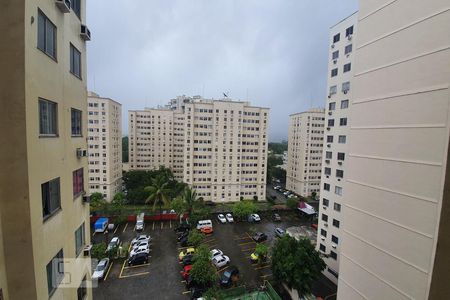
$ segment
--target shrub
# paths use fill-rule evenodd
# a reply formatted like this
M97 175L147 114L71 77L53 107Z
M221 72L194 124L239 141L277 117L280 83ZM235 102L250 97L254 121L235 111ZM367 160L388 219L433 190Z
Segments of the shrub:
M192 230L189 232L188 239L188 243L190 246L197 247L203 241L204 237L205 236L196 230Z
M96 259L99 260L103 259L103 258L107 257L107 253L105 253L107 248L107 247L106 243L102 242L104 243L95 244L92 246L91 253L91 257Z

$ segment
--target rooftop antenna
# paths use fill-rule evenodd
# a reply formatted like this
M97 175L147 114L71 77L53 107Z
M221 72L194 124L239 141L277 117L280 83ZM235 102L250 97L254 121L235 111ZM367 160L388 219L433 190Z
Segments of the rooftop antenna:
M228 98L228 94L224 92L223 91L223 96L226 98Z

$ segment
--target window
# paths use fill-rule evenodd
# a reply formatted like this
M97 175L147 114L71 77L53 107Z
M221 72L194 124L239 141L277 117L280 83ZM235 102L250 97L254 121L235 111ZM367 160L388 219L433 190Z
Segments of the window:
M350 82L346 82L342 83L342 92L347 93L350 89Z
M345 73L351 70L351 63L348 63L344 65L343 68L343 72Z
M327 237L327 231L323 229L321 229L321 234L323 237Z
M345 54L348 54L352 52L352 44L345 46Z
M339 178L343 178L344 172L343 170L336 170L336 177Z
M329 94L330 96L337 93L337 86L335 85L333 86L331 86L329 90Z
M48 293L50 297L54 292L62 280L64 276L63 250L61 249L55 256L47 265L46 268L47 275Z
M87 295L87 291L86 276L84 276L80 285L77 290L77 299L79 300L83 300L85 299Z
M346 126L347 124L347 118L340 118L340 126Z
M328 222L328 216L326 214L322 214L322 221L327 222Z
M331 77L333 77L337 76L338 72L338 68L334 68L336 69L332 69L331 72Z
M326 249L325 245L322 244L321 243L319 247L320 251L325 252L326 250Z
M55 136L58 134L57 125L57 104L53 102L39 98L39 131L40 135L44 135Z
M43 214L44 220L50 216L60 209L60 178L57 178L42 184L41 186L42 200Z
M327 143L333 143L333 137L334 136L331 135L327 136Z
M338 278L339 276L339 274L334 270L330 268L329 267L327 271L333 275L334 277Z
M334 203L334 210L340 212L341 210L341 204L337 203Z
M325 198L321 199L324 201L322 201L324 206L328 207L329 205L329 200Z
M338 142L342 144L345 144L346 142L346 136L344 135L340 135L338 139Z
M338 160L345 160L345 153L342 153L338 152L337 157Z
M345 109L348 108L349 100L342 100L341 103L341 109Z
M335 43L339 41L340 39L340 33L339 33L335 35L334 35L333 39L333 43Z
M76 256L78 256L82 250L85 245L85 226L84 221L79 228L75 231L75 250Z
M84 190L83 185L83 168L80 168L80 169L73 171L73 196L76 197L81 194Z
M332 159L332 152L330 151L326 151L326 159Z
M38 10L38 30L37 47L42 51L52 58L56 60L56 26L45 16L41 10Z
M82 136L82 112L79 110L71 108L71 132L72 136Z
M329 191L330 191L330 184L326 183L324 183L324 190Z
M330 251L330 256L332 259L337 260L337 255L334 251Z
M352 26L346 29L346 37L348 37L348 36L353 34L353 32L354 26Z
M70 72L77 77L81 79L81 54L71 43L70 45Z
M330 127L334 126L334 119L328 119L328 127Z
M333 60L338 59L339 55L339 51L337 50L338 51L334 51L332 54L332 58Z
M333 235L332 234L332 238L331 239L333 243L338 244L339 244L339 240L338 237L337 237Z
M75 14L80 18L81 18L81 0L71 0L71 7Z
M325 167L324 170L325 175L331 175L331 168Z
M342 196L342 187L336 186L335 187L335 194Z
M334 227L339 228L340 226L340 221L339 221L335 219L333 219L333 226L336 226Z
M329 105L329 109L330 111L335 110L336 106L336 103L334 102L330 102Z

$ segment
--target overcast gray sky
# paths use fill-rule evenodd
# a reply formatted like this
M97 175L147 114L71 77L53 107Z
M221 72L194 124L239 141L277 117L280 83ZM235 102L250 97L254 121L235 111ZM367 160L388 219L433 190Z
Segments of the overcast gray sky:
M286 139L289 114L325 105L328 55L328 28L357 10L357 0L150 0L89 0L87 4L87 23L92 33L93 40L88 43L88 89L122 103L123 115L123 133L127 135L127 110L132 109L142 109L163 104L178 95L202 95L208 98L221 98L223 92L228 92L231 99L242 100L248 99L252 105L270 107L269 138L271 142Z

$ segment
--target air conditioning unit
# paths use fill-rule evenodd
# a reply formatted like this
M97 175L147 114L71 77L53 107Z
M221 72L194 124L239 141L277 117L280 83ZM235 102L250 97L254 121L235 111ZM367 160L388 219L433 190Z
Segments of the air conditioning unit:
M325 237L321 236L321 240L324 241L325 239Z
M330 127L327 127L328 132L330 129Z
M348 90L344 90L343 93L346 94L347 94Z
M327 96L329 97L327 98L331 98L331 94Z
M88 155L87 150L79 148L77 148L76 153L77 157L79 158L83 157L87 157Z
M330 148L331 148L331 144L327 144L327 147Z
M91 39L91 34L87 26L83 24L81 26L80 33L80 37L85 41L90 41Z
M332 50L335 46L333 43L331 46Z
M90 195L83 195L82 197L83 203L90 203L91 197Z
M68 13L70 12L71 2L70 0L55 0L55 5L59 8L62 13Z
M330 115L331 117L332 113L331 110L330 112L329 110L328 115Z
M336 180L341 181L341 179L339 178Z
M329 175L326 175L326 178L329 178Z
M334 59L333 62L335 65L337 63L337 59Z
M325 160L326 163L330 163L330 160L328 159Z
M352 35L348 35L347 38L350 42L352 39Z
M90 256L91 251L92 247L92 245L86 245L83 249L83 255L86 256Z
M328 223L326 221L324 224L324 227L328 227Z
M351 54L347 54L346 57L348 58L350 55Z
M323 210L326 210L326 206L323 206Z
M332 243L332 247L336 249L337 247L337 245L333 244Z
M340 161L339 160L338 165L342 165L342 162Z

